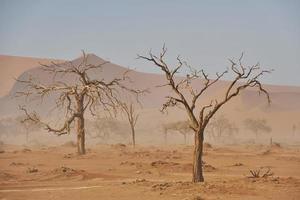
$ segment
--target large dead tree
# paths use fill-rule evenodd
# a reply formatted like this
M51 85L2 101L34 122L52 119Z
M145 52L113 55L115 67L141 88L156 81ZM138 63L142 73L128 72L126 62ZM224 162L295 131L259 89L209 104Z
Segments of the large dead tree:
M90 64L88 61L89 56L83 52L83 57L79 63L69 62L61 64L52 62L51 65L42 65L42 71L53 77L53 82L44 85L41 80L37 80L30 76L25 80L17 80L26 86L23 91L17 92L17 96L34 97L42 98L51 96L56 97L56 108L65 113L65 119L64 119L61 127L54 127L40 118L36 112L30 113L25 107L21 107L27 116L26 120L30 120L44 126L46 130L59 136L65 134L69 134L74 123L77 136L77 149L79 154L85 154L85 126L84 115L87 110L93 115L97 106L101 106L105 111L112 112L116 112L121 96L121 92L131 93L132 94L137 95L142 91L127 88L124 84L129 77L127 75L127 70L122 77L114 78L110 80L106 80L102 77L92 79L92 75L98 71L100 72L104 65L109 62L103 62L97 65ZM73 81L64 81L65 76L71 77ZM60 78L56 79L58 75Z
M137 113L136 109L133 102L131 101L127 102L124 102L120 104L122 109L123 113L125 113L127 119L130 126L132 138L132 142L134 148L136 144L135 135L135 127L139 117L139 113Z
M238 95L244 90L248 88L256 88L267 96L268 102L270 102L269 94L263 87L259 79L261 77L266 73L272 72L268 70L261 70L259 64L247 67L242 62L243 53L237 62L230 59L231 67L222 73L221 74L217 73L215 79L210 79L204 70L197 70L189 66L178 57L177 56L178 65L172 69L165 60L165 57L167 50L164 45L160 54L159 55L155 55L150 52L148 56L138 55L138 58L143 59L152 63L160 69L164 73L167 83L162 86L167 86L171 88L174 94L166 97L167 101L163 105L162 110L175 106L183 106L188 116L190 126L195 134L194 143L193 175L192 182L203 182L204 180L202 166L203 145L205 129L210 120L221 107ZM229 82L227 87L224 91L224 97L221 99L212 99L211 102L205 105L200 105L198 101L202 96L228 72L231 72L234 76L233 80ZM189 72L184 79L183 77L176 79L175 76L183 66L188 67ZM200 90L196 90L192 83L198 80L203 81L203 86Z

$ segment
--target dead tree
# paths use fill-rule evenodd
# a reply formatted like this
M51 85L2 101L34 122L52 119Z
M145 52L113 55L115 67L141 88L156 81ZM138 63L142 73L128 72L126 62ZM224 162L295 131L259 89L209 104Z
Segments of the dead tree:
M231 140L234 136L234 134L238 132L238 128L236 127L234 123L230 122L224 115L220 115L220 116L212 118L207 128L209 129L209 136L216 142L221 142L221 140L226 134L226 138L231 138Z
M52 83L44 84L41 81L43 80L37 80L30 76L25 80L16 80L25 85L25 90L16 93L17 97L24 97L43 98L51 96L56 98L56 108L65 113L65 119L64 119L61 127L57 128L42 120L36 112L30 113L24 106L19 108L23 110L27 117L26 119L41 124L46 130L59 136L70 133L72 125L75 123L75 128L77 136L77 146L78 154L85 154L85 126L84 115L88 110L93 116L97 106L101 106L105 110L111 112L116 112L116 108L120 100L120 92L124 92L138 95L141 91L128 88L124 85L128 79L127 70L122 77L114 78L110 80L98 79L92 78L92 74L96 72L100 72L104 65L109 62L103 62L97 65L92 64L88 61L89 55L86 55L83 51L83 56L79 63L74 62L58 63L52 62L52 65L47 65L41 64L43 72L47 73L54 78L53 79ZM65 81L66 76L72 79L72 81ZM61 76L58 81L57 76Z
M174 131L178 132L184 136L184 144L187 144L187 135L190 133L191 129L188 121L177 121L179 122L167 123L166 123L162 125L164 136L165 144L167 144L168 138L168 134L170 131Z
M32 132L40 130L42 127L38 124L30 120L26 120L27 118L27 116L19 116L15 119L19 122L20 122L21 127L25 132L26 140L26 144L30 143L29 142L29 136L30 132Z
M269 126L268 125L266 120L264 119L251 119L247 118L249 119L244 120L244 124L245 128L255 133L256 141L258 140L258 135L263 132L266 133L270 133L272 130L273 129Z
M247 67L242 63L243 53L237 62L230 59L231 67L227 70L220 74L216 73L216 78L212 79L209 78L207 73L202 70L197 70L189 66L178 57L177 58L178 64L175 68L171 68L165 61L165 57L167 50L164 45L160 54L159 55L155 55L150 52L148 56L138 55L138 58L143 59L152 63L160 69L164 73L167 83L162 86L167 86L171 88L173 92L173 95L166 96L167 101L163 105L162 110L165 110L166 108L180 105L184 108L188 116L190 126L193 130L195 134L195 139L193 166L193 182L203 182L204 180L202 166L203 145L205 129L210 120L220 108L224 106L228 102L240 94L240 92L248 88L256 88L267 96L268 102L270 102L269 94L263 87L259 79L266 73L271 72L268 70L261 70L258 64ZM211 102L205 105L201 105L197 104L200 97L223 77L223 76L230 71L234 76L233 80L227 84L228 85L224 92L224 97L220 100L212 99ZM183 66L187 66L190 72L189 72L184 79L183 77L176 79L175 76ZM200 90L196 90L193 86L193 81L201 79L204 81L203 86Z
M125 114L127 119L130 126L132 138L132 142L134 148L136 144L135 135L135 127L139 117L139 113L136 112L136 109L133 103L133 102L129 101L131 102L124 102L120 104L122 110Z

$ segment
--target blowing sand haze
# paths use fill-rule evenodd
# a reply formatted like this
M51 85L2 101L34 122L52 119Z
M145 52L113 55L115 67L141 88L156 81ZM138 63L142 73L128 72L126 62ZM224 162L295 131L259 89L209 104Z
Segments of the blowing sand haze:
M156 0L145 2L131 0L111 2L106 1L72 2L61 1L41 2L32 1L20 2L12 0L0 2L0 71L0 199L100 199L115 200L143 199L147 200L166 199L190 200L213 199L300 199L300 90L298 53L300 49L299 3L292 1L284 2L280 1L264 2L199 1L181 2L167 1L161 2Z

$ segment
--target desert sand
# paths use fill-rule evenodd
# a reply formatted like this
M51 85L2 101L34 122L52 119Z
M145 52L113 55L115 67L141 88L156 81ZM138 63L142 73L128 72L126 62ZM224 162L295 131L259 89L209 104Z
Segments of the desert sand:
M1 167L0 176L0 199L84 199L104 199L108 200L121 199L143 199L147 200L164 199L192 200L211 199L300 199L300 173L299 169L300 159L300 146L291 146L281 147L276 145L271 147L259 145L247 146L240 146L236 145L219 147L206 145L204 159L205 163L204 167L206 182L197 184L191 183L192 146L177 145L167 146L139 146L134 149L130 146L122 144L106 145L97 145L89 148L87 154L80 156L75 153L76 149L70 141L64 145L47 147L31 148L23 146L1 145L0 163ZM260 169L264 172L269 168L274 175L264 178L251 178L249 170Z

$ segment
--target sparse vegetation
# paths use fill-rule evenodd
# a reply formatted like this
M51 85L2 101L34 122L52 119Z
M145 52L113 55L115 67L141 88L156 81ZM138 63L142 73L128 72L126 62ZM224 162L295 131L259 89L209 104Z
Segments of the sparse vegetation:
M212 119L208 125L208 136L212 138L215 142L221 143L223 139L224 140L230 138L231 142L232 141L235 135L236 134L237 134L239 130L234 123L230 122L224 115L220 115L220 116L213 118Z
M251 175L250 174L249 178L267 178L274 175L274 174L271 170L270 168L265 169L261 168L259 169L249 170Z
M136 144L136 138L135 133L136 133L135 129L137 122L139 118L139 113L137 113L134 103L130 101L131 102L125 102L120 104L122 110L125 114L127 119L130 126L131 133L132 137L132 144L134 148Z
M164 123L162 126L164 137L165 144L169 143L168 142L168 133L173 132L178 132L184 136L184 144L187 144L187 135L191 133L192 129L190 128L189 123L188 121L176 121L178 122Z
M260 133L270 133L272 130L273 129L269 126L268 125L266 120L264 119L253 119L247 118L249 119L244 120L244 124L245 128L251 131L255 134L256 140L258 140L258 137Z

